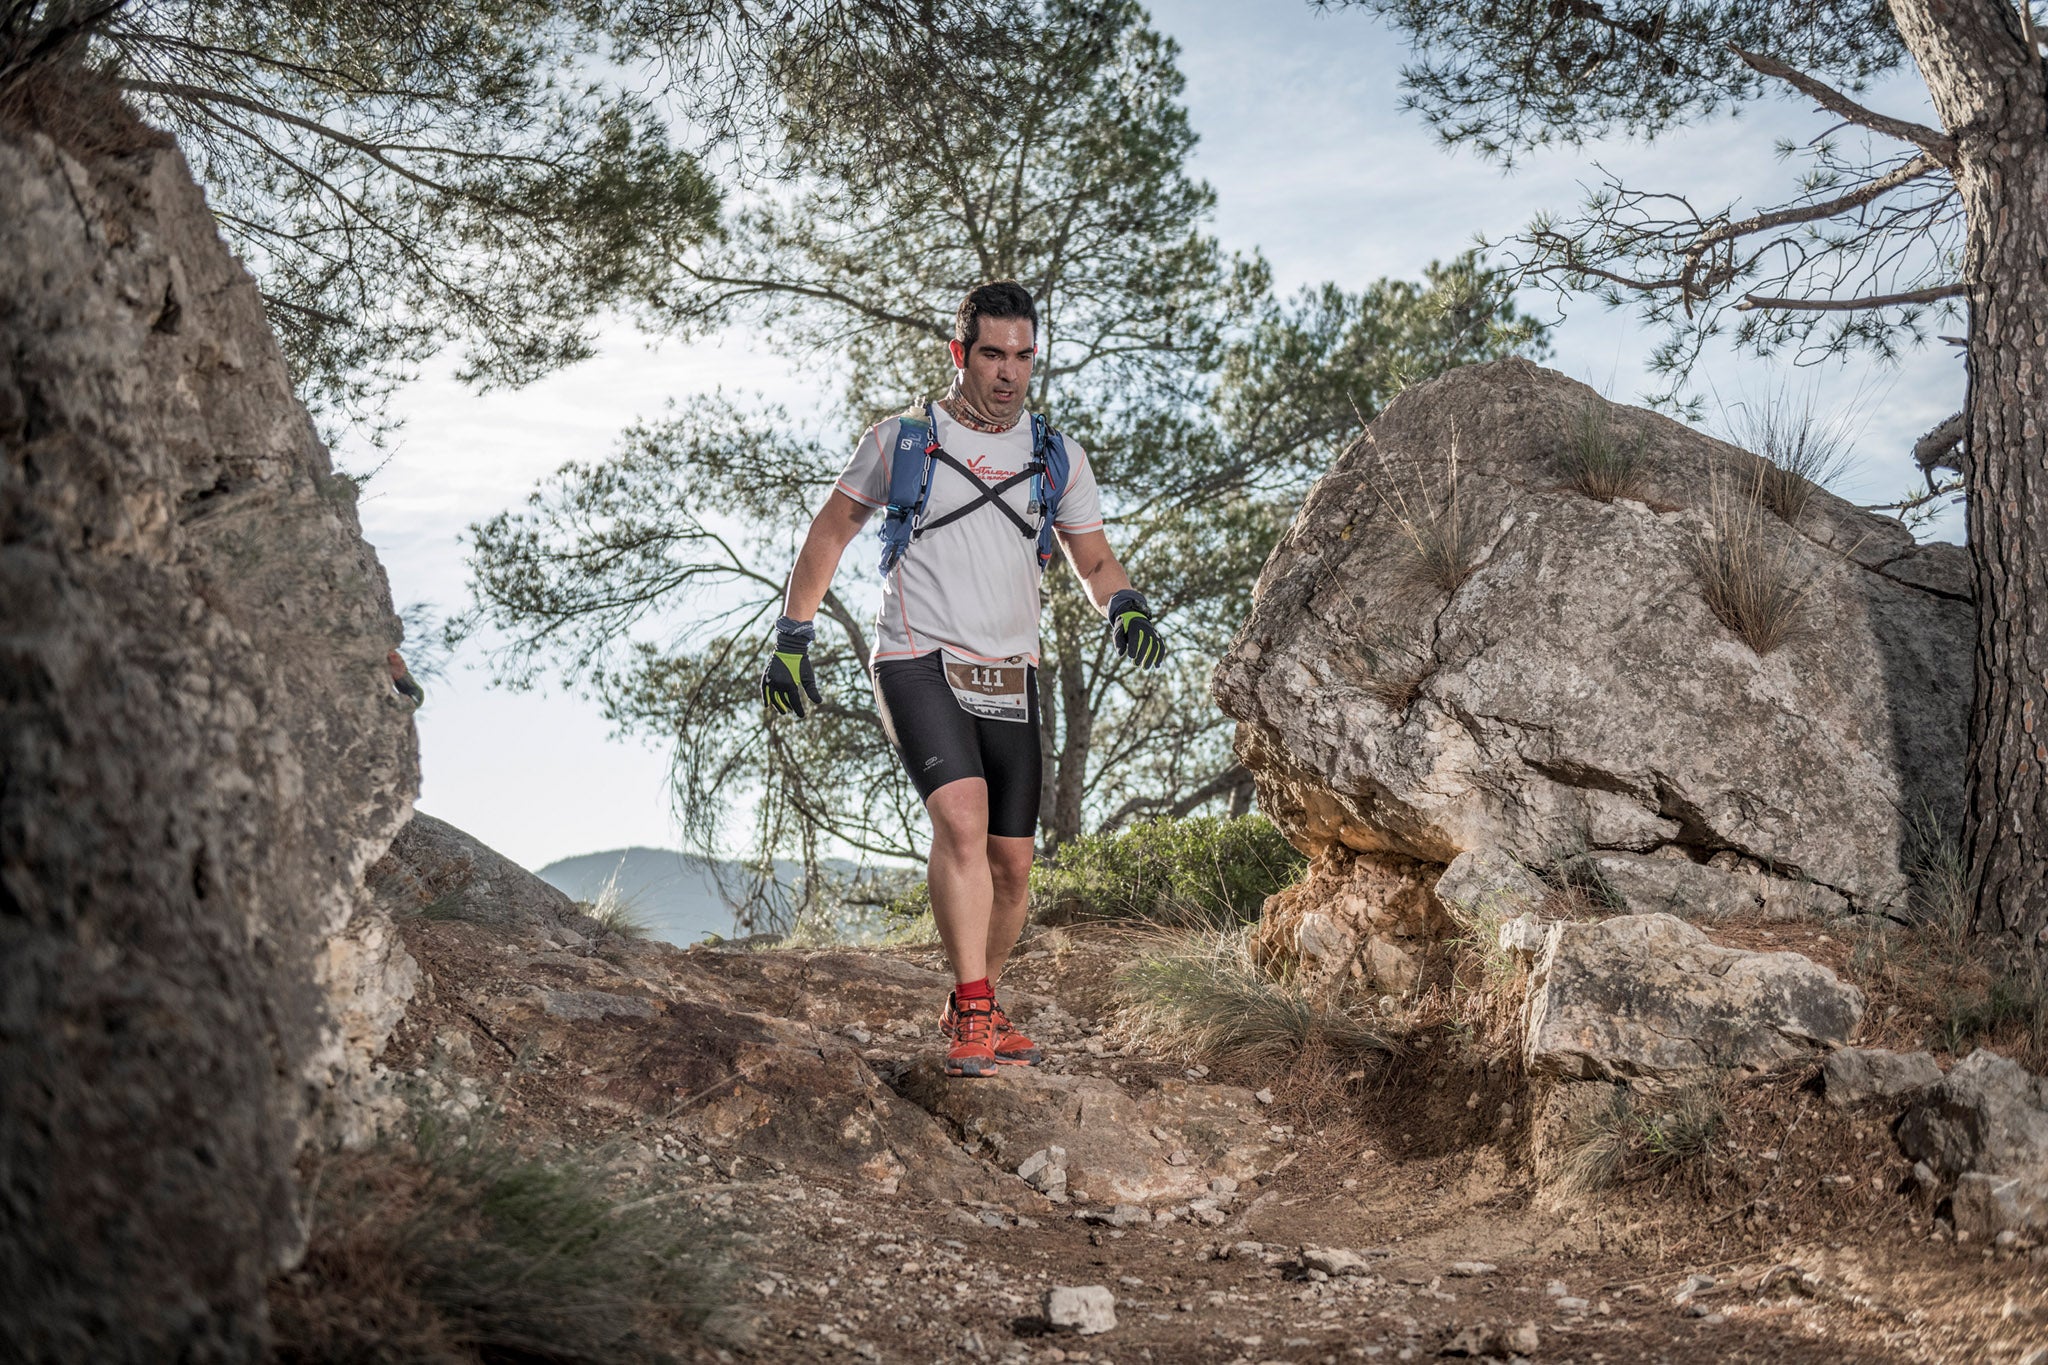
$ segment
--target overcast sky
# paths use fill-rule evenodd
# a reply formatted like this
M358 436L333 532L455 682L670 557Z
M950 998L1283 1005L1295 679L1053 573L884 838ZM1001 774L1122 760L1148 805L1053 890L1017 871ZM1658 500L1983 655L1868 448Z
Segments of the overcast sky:
M1417 117L1399 110L1400 43L1359 13L1322 14L1286 0L1170 0L1152 5L1155 24L1180 42L1191 120L1201 139L1192 168L1218 191L1215 229L1227 249L1263 249L1282 292L1328 279L1354 289L1384 275L1415 277L1429 261L1453 256L1477 235L1506 236L1540 210L1573 208L1595 161L1648 187L1687 190L1696 204L1758 200L1784 190L1790 174L1772 155L1777 137L1811 138L1831 124L1799 101L1759 107L1658 142L1535 156L1509 176L1467 154L1444 152ZM815 406L788 362L735 333L692 346L657 345L624 331L603 338L599 357L519 392L475 396L435 370L402 393L396 409L405 424L392 459L369 484L360 511L401 604L425 600L448 612L465 601L460 535L466 526L522 500L537 479L567 461L603 457L624 425L673 399L718 388L761 393L804 411ZM419 807L460 826L529 868L578 853L630 845L674 846L662 749L612 738L594 704L558 691L514 695L488 687L477 659L458 657L418 716L424 775ZM1839 491L1870 501L1896 496L1914 480L1907 452L1914 438L1961 405L1963 367L1945 345L1885 370L1866 361L1806 370L1714 355L1698 375L1727 402L1790 386L1851 423L1861 464ZM1641 363L1655 340L1627 317L1582 301L1556 327L1552 366L1629 402L1655 387ZM1909 77L1877 87L1865 99L1885 112L1933 121L1918 81ZM342 464L360 469L369 460L344 449ZM1549 316L1549 296L1524 300Z

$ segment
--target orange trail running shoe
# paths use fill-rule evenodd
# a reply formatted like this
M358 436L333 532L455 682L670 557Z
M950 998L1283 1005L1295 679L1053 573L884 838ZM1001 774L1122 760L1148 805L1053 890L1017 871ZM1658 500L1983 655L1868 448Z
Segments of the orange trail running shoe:
M1038 1065L1042 1058L1041 1050L1034 1041L1013 1026L1000 1006L996 1004L993 1009L993 1020L996 1034L993 1048L997 1061L1002 1064L1028 1066Z
M1012 1025L998 1003L993 1009L994 1036L993 1049L997 1061L1002 1064L1028 1066L1040 1064L1043 1054L1037 1044ZM950 992L939 1025L942 1036L953 1037L957 1015L957 999Z
M944 1074L949 1077L983 1077L995 1074L999 1062L993 1047L995 1037L993 1001L980 998L956 1005L951 1012L951 1028L947 1031L953 1043L944 1064Z

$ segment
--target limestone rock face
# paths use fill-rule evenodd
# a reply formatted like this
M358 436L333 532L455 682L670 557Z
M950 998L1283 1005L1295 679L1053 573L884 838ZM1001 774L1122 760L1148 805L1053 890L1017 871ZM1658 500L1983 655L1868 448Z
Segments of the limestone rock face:
M1402 394L1318 483L1260 575L1253 612L1213 678L1217 702L1240 722L1236 748L1257 779L1261 805L1303 851L1386 852L1441 865L1488 845L1539 866L1568 850L1646 854L1672 848L1694 864L1718 861L1824 887L1861 909L1889 905L1904 892L1901 849L1910 813L1959 800L1971 686L1972 615L1961 548L1915 544L1903 528L1817 490L1795 526L1767 514L1766 543L1805 593L1806 634L1761 657L1711 613L1697 584L1692 548L1716 533L1713 506L1755 486L1757 459L1655 414L1606 404L1589 388L1518 359L1464 368ZM1559 458L1587 409L1605 413L1617 444L1643 443L1643 477L1634 497L1603 502L1569 487ZM1403 524L1463 524L1471 572L1451 590L1421 567ZM1455 513L1446 473L1456 458Z
M0 1333L17 1359L252 1360L262 1350L262 1284L302 1246L292 1161L312 1128L353 1122L344 1084L390 1024L406 966L358 892L361 875L405 819L418 780L410 708L390 693L384 657L401 635L381 568L359 533L352 483L336 476L294 392L251 280L224 248L182 158L155 135L134 127L128 151L81 164L38 135L0 132L0 736L0 1169L8 1174L0 1214ZM356 1008L366 978L379 998Z
M1845 912L1849 907L1844 897L1824 887L1763 873L1754 868L1726 869L1697 863L1684 856L1654 856L1611 851L1574 858L1565 865L1604 893L1614 904L1635 914L1670 913L1694 922L1750 916L1786 921ZM1679 853L1674 846L1665 851L1667 855Z
M1447 912L1464 928L1480 928L1539 912L1549 894L1546 885L1512 856L1490 847L1469 850L1457 856L1444 869L1432 890Z
M1718 1071L1760 1071L1844 1043L1865 1009L1862 993L1799 954L1749 952L1717 946L1685 921L1662 914L1620 917L1596 923L1561 922L1550 927L1547 946L1532 971L1526 1006L1526 1059L1531 1073L1575 1080L1623 1080L1672 1083Z

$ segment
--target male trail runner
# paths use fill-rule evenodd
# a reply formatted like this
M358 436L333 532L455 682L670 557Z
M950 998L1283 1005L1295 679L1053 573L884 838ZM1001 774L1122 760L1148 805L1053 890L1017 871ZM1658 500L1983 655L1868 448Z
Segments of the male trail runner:
M932 444L928 491L912 544L886 575L872 663L874 689L885 728L926 806L934 830L928 875L934 918L957 983L941 1020L951 1046L944 1069L950 1076L987 1076L1000 1064L1036 1065L1041 1051L1004 1016L992 989L1024 924L1041 785L1037 684L1041 509L1033 498L1034 426L1023 410L1037 346L1035 302L1021 285L1006 281L976 287L960 304L950 349L957 376L947 396L928 410ZM891 465L903 418L882 422L864 437L810 528L791 574L762 690L771 709L804 715L805 699L821 700L807 653L815 617L843 552L874 511L889 505ZM1148 668L1165 658L1164 642L1104 536L1097 485L1083 449L1067 440L1069 471L1053 520L1058 539L1093 604L1108 615L1118 651Z

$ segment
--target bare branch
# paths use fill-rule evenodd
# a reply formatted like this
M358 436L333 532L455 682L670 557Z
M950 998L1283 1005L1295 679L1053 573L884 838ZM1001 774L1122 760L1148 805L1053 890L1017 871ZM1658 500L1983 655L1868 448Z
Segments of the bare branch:
M1917 145L1944 166L1952 166L1956 155L1956 141L1945 134L1921 124L1880 114L1866 108L1830 86L1771 57L1748 52L1732 45L1728 49L1758 73L1782 80L1812 98L1824 109L1875 132Z
M1912 448L1912 455L1916 463L1931 479L1936 469L1949 469L1960 473L1961 447L1967 433L1966 412L1959 411L1943 421L1919 439Z
M1894 294L1848 299L1797 299L1746 295L1735 307L1736 311L1767 309L1806 311L1850 311L1882 307L1928 303L1963 296L1967 287L1960 283L1945 285Z
M204 104L221 103L309 132L360 153L405 179L436 193L453 194L454 189L419 173L387 156L380 147L342 131L262 102L225 92L185 84L128 78L119 82L124 89Z
M1792 224L1826 219L1870 203L1892 189L1943 168L1939 162L1928 156L1921 156L1834 199L1759 213L1743 220L1724 224L1701 235L1687 253L1690 257L1717 243Z
M1909 513L1948 496L1962 493L1964 489L1963 479L1959 476L1955 478L1937 482L1930 478L1928 490L1890 503L1859 506L1861 510L1877 513L1891 512Z

